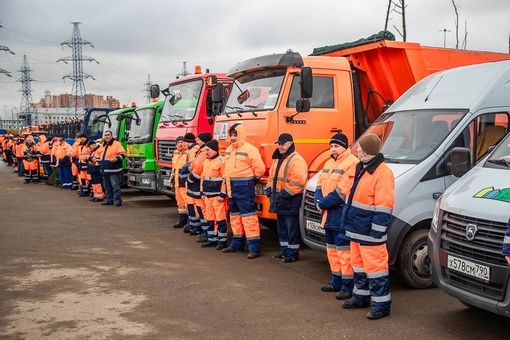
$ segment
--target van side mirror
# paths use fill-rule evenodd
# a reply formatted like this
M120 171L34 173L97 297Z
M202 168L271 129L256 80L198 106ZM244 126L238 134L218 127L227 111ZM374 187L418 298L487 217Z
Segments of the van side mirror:
M472 168L471 161L471 156L469 148L458 147L454 147L451 152L451 162L449 165L452 175L458 178L462 177L465 174Z
M308 99L312 97L313 93L313 78L312 69L309 67L303 67L301 68L300 77L300 95L301 99Z
M160 93L160 89L158 84L154 84L150 86L150 95L152 99L156 99L159 98Z

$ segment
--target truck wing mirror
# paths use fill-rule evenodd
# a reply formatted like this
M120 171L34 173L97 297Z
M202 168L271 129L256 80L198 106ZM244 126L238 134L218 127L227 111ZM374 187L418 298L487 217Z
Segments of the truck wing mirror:
M459 178L461 177L470 170L472 166L471 163L471 157L469 148L458 147L454 147L451 152L451 162L449 166L452 175Z
M313 78L312 69L309 67L303 67L301 68L300 77L300 84L301 98L304 99L308 99L312 97L313 93Z
M296 112L309 112L310 110L310 101L307 99L301 99L296 101Z
M160 89L158 84L154 84L150 86L150 95L152 99L159 98L160 93Z
M242 104L248 100L250 96L250 91L247 89L241 93L237 98L238 103L241 104Z
M182 98L182 95L178 92L171 96L170 100L169 98L169 103L173 106L179 102Z
M116 120L120 122L121 121L125 118L124 115L120 114L118 116L117 114Z
M218 82L217 77L216 75L209 75L211 76L207 76L206 81L206 88L211 89L216 87Z

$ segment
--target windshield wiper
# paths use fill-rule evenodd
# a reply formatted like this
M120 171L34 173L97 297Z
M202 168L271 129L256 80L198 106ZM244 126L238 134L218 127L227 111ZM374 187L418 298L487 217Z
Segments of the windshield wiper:
M259 109L258 108L258 106L250 105L244 105L244 106L252 109L250 112L256 117L257 117L257 115L254 111L253 109Z
M185 117L178 115L173 115L173 117L177 118L176 120L181 122L182 124L187 125L187 122L185 121Z
M239 115L239 117L243 117L242 116L243 109L240 107L235 107L227 106L225 107L230 109ZM225 111L225 115L226 113L227 117L229 117L227 113Z
M508 167L510 167L510 163L504 159L489 159L488 162L500 165L504 165Z

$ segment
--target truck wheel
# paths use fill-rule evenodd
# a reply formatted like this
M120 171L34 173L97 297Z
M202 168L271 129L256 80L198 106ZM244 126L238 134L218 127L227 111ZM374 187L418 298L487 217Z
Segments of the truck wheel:
M429 288L434 286L430 271L430 267L427 250L427 241L428 229L419 229L407 236L403 242L399 255L397 266L397 270L399 274L408 286L417 289Z

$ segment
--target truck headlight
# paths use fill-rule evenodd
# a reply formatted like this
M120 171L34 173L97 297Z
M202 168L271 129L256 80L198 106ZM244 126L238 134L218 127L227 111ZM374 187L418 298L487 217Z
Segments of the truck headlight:
M142 178L141 181L142 184L151 184L151 179L149 178Z
M432 229L437 233L438 226L439 222L440 208L442 197L441 195L437 200L436 203L434 210L433 216L431 224Z

